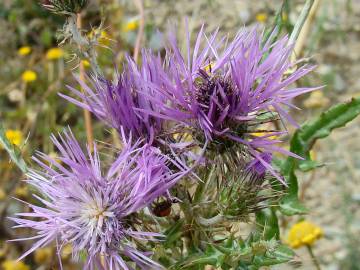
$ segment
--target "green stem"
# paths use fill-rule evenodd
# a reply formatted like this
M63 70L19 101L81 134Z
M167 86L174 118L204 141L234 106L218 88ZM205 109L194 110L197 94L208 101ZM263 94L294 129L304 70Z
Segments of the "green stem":
M294 28L291 34L288 42L289 44L293 44L299 35L302 28L308 16L313 5L315 0L307 0L302 10L298 19L295 24Z
M317 270L321 270L320 264L319 263L313 252L312 247L310 245L306 245L308 251L311 257L312 261L315 266Z

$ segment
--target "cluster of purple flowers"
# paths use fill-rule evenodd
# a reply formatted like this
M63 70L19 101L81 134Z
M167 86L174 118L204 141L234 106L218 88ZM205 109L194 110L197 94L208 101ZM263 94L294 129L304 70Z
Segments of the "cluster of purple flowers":
M154 269L162 267L150 259L147 251L139 251L134 243L138 240L154 240L162 238L160 234L135 230L137 212L148 206L160 196L171 197L170 190L177 182L191 171L186 165L192 149L202 149L201 158L206 161L206 151L225 151L229 148L239 146L251 159L247 165L247 173L252 172L261 176L268 172L282 181L281 177L271 165L273 152L278 152L292 156L297 156L277 146L280 141L270 137L284 133L277 130L266 130L263 136L254 136L264 122L279 120L296 124L287 112L286 107L295 108L290 99L317 88L290 88L294 82L312 70L312 66L298 66L295 72L285 74L295 66L289 59L292 49L285 37L273 43L263 41L263 35L254 30L241 30L230 43L226 37L218 38L218 30L208 36L202 27L197 36L194 48L190 47L190 33L186 39L187 47L186 58L181 54L176 37L170 36L165 59L148 51L143 51L141 67L128 57L122 73L117 73L115 82L93 75L90 86L79 80L84 92L68 87L77 98L61 95L69 101L92 112L95 116L119 132L123 142L123 149L104 175L95 145L93 153L84 154L71 132L66 133L60 139L52 138L61 155L60 160L55 160L43 154L34 160L43 168L42 172L30 171L28 180L43 196L36 196L43 206L28 204L33 212L19 214L19 218L11 218L21 227L29 227L37 230L37 236L29 238L38 240L23 257L40 247L55 241L59 250L65 244L72 244L75 258L85 250L87 254L86 269L132 269L127 262L131 261L143 269ZM200 162L191 162L191 167L198 166Z

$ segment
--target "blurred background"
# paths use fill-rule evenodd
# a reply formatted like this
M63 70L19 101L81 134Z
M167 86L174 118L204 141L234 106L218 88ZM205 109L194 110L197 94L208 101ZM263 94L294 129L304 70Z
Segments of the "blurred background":
M91 67L87 59L77 59L73 54L77 49L75 44L58 45L62 39L59 34L65 18L50 13L42 8L37 0L0 0L0 120L10 141L19 147L26 161L31 163L30 157L38 150L57 157L48 135L58 132L69 124L80 140L86 141L84 122L81 110L58 96L58 92L69 93L65 85L77 86L71 74L79 72L79 62L89 71ZM323 228L325 237L317 242L314 249L323 269L360 269L360 159L360 118L347 126L334 132L330 137L316 143L312 156L325 166L299 177L301 201L311 210L307 218ZM298 54L317 64L317 70L301 81L301 85L325 85L323 90L314 92L294 101L303 111L292 113L300 123L317 115L333 104L360 96L360 0L323 0L318 1L301 42ZM271 27L276 13L284 1L277 0L267 1L195 0L143 0L144 32L140 45L162 53L162 33L169 31L169 25L176 25L180 42L184 39L184 19L188 17L190 29L196 31L204 22L209 32L220 26L220 32L233 37L239 29L256 25L260 28ZM120 68L126 54L132 55L142 17L138 7L131 0L92 0L83 15L82 23L85 35L97 35L99 44L97 51L100 65L108 79L114 75L114 64ZM24 176L9 160L6 152L0 148L0 268L6 270L59 269L54 248L39 249L22 262L15 262L16 258L28 248L31 243L10 243L5 241L17 236L6 217L24 210L24 205L12 198L31 201L31 191L23 182ZM283 35L290 32L305 1L290 0L281 13ZM298 249L295 260L279 269L314 269L306 250ZM110 142L112 133L93 118L93 130L95 139ZM64 248L61 254L65 269L81 269L71 261L71 246ZM295 220L288 218L280 220L285 237L289 227ZM97 28L102 22L102 29Z

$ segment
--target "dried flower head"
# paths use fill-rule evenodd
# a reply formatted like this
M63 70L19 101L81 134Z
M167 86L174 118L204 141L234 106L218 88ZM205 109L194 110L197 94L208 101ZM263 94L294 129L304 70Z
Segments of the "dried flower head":
M168 190L184 173L183 167L162 155L154 148L147 145L139 147L139 143L133 144L123 136L124 146L120 154L104 175L102 171L101 164L95 143L93 155L88 148L87 156L81 149L71 132L66 132L59 140L52 136L52 140L61 154L61 163L44 154L40 153L33 159L45 170L42 172L30 171L27 182L38 190L41 196L34 195L43 206L38 206L27 203L32 212L16 214L20 217L11 218L16 224L16 228L30 228L38 232L36 236L22 239L17 239L13 241L37 239L35 244L21 256L20 260L37 249L55 241L59 255L63 246L71 244L73 256L79 259L81 254L87 254L85 269L94 269L102 265L107 269L129 269L126 261L132 261L142 268L159 269L160 265L148 258L149 252L139 250L136 244L139 240L153 240L161 236L157 233L141 231L141 224L137 220L138 211L152 203L156 197L166 195ZM177 172L173 173L168 166L168 162L172 162L172 167L177 167Z

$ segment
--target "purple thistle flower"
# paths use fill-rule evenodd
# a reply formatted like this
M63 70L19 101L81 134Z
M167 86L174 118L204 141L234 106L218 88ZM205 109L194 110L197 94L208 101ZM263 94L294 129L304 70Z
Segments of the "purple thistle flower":
M291 84L311 71L315 67L306 65L300 66L290 75L285 74L298 63L291 63L289 59L292 51L292 46L288 46L288 38L284 37L271 45L270 39L262 45L263 35L257 33L256 29L249 31L241 30L227 46L227 37L217 38L218 30L208 37L202 27L197 36L194 48L190 48L190 34L187 32L187 54L185 58L181 53L174 36L169 37L170 46L167 50L168 59L164 62L167 76L162 76L162 81L157 86L157 91L165 97L161 99L144 93L156 105L161 108L161 112L152 112L148 109L137 109L138 111L181 123L185 126L193 127L197 135L203 134L203 141L212 142L236 142L246 146L250 154L277 178L281 179L271 166L268 160L261 157L276 151L290 156L301 157L274 145L281 141L268 139L269 137L283 133L276 130L271 130L265 135L257 138L254 134L260 124L281 119L297 125L284 108L296 108L290 101L295 97L319 88L291 88Z
M82 81L77 78L77 80L84 90L84 93L72 87L68 86L72 93L79 97L80 101L68 96L60 94L60 96L77 105L94 113L96 117L103 121L111 127L115 128L120 133L122 128L127 135L131 133L135 139L146 139L147 143L152 143L156 135L160 133L163 127L163 119L153 116L145 111L159 112L159 110L153 102L146 97L149 95L163 102L163 97L147 84L158 83L162 64L160 58L143 53L142 63L142 69L138 68L132 59L127 56L127 66L123 68L125 71L117 76L116 80L112 82L105 79L96 77L88 78L91 82L91 87L87 85ZM142 111L136 110L141 108Z
M139 142L132 145L122 132L124 145L120 154L104 175L101 170L99 156L94 143L94 152L85 154L70 131L61 136L59 140L52 136L52 140L58 149L61 155L59 162L44 154L40 153L33 159L45 170L42 172L30 171L27 182L38 190L42 196L34 195L43 206L38 206L26 203L33 212L16 214L20 217L10 218L17 224L14 228L30 228L38 232L35 236L11 241L36 240L32 247L22 255L20 260L35 250L56 241L58 254L64 245L71 244L73 248L73 256L78 259L81 253L86 252L87 256L84 269L132 269L126 261L135 262L141 269L160 269L160 265L148 258L149 252L140 251L136 247L136 240L155 240L162 236L157 233L140 231L134 224L136 217L135 213L152 203L158 196L167 195L168 189L174 185L181 176L185 173L185 169L179 164L158 153L157 149L147 145L139 147ZM177 172L173 173L168 166L170 161L173 168L177 168Z

